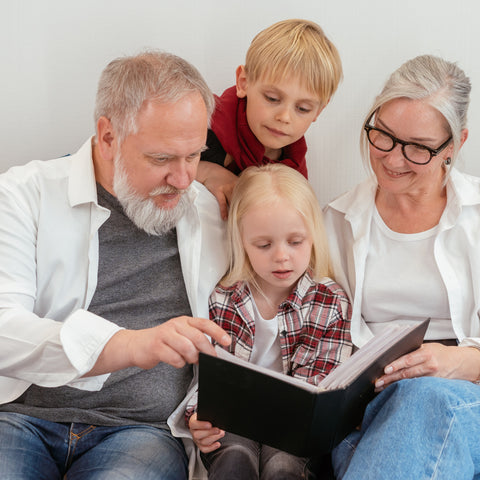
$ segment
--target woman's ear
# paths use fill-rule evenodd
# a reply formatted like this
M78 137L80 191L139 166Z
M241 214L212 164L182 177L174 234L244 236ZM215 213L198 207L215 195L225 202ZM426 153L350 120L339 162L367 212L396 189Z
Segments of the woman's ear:
M237 67L236 72L236 90L237 96L238 98L242 98L246 97L247 93L248 82L245 70L245 65L241 65Z
M460 140L460 149L468 138L468 128L467 130L466 128L461 131Z

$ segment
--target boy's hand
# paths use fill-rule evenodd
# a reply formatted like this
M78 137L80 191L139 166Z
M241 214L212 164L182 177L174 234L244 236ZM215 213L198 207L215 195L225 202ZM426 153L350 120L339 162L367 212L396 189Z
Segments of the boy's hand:
M208 453L213 451L220 447L221 443L217 441L225 435L224 431L212 426L210 422L202 421L197 420L197 414L194 412L189 421L189 428L195 443L202 453Z
M217 164L205 161L201 161L198 166L196 180L203 184L216 198L219 204L222 219L226 220L228 216L228 207L231 197L233 189L238 179L238 177L229 170Z

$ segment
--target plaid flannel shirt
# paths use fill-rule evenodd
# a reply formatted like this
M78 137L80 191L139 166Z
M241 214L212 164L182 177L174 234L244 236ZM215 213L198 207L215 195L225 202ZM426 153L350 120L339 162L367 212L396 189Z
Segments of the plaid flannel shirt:
M324 278L319 282L314 282L308 272L300 278L294 291L279 307L277 315L284 373L304 380L315 385L333 369L351 354L352 347L350 331L351 305L343 289L330 278ZM230 334L232 342L226 349L231 353L249 362L252 353L255 333L254 310L250 289L245 282L239 282L228 288L218 285L210 298L209 304L210 318Z
M326 277L317 282L313 281L308 271L299 280L295 289L279 307L277 315L280 337L283 367L283 373L299 378L316 385L333 369L352 354L352 345L350 331L351 305L343 289L331 279ZM253 348L255 331L253 298L247 283L238 282L232 286L227 288L217 285L209 300L210 319L223 328L232 338L232 342L225 350L249 362ZM185 413L185 420L188 427L189 419L196 409L196 395L191 398Z

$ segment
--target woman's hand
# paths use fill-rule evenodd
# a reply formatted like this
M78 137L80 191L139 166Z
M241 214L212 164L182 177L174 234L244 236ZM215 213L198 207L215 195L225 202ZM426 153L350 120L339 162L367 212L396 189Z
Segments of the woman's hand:
M425 376L434 376L438 377L476 381L480 379L480 350L472 347L445 346L439 343L425 343L417 350L401 357L385 367L383 376L378 379L375 384L375 390L380 391L390 384L401 379Z
M197 420L197 414L195 413L190 417L189 424L189 428L195 443L202 453L208 453L213 451L220 447L220 443L218 440L222 438L225 434L224 431L212 426L210 422L202 421Z

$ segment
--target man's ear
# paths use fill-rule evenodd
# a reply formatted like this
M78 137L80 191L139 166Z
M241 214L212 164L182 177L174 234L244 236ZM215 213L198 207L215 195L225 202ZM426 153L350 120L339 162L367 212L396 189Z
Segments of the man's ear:
M248 82L245 70L245 65L241 65L237 67L236 72L236 90L237 96L238 98L242 98L246 97L247 93Z
M116 135L110 120L102 115L97 122L97 145L100 153L103 159L108 161L112 161L115 155L117 144L116 139Z

